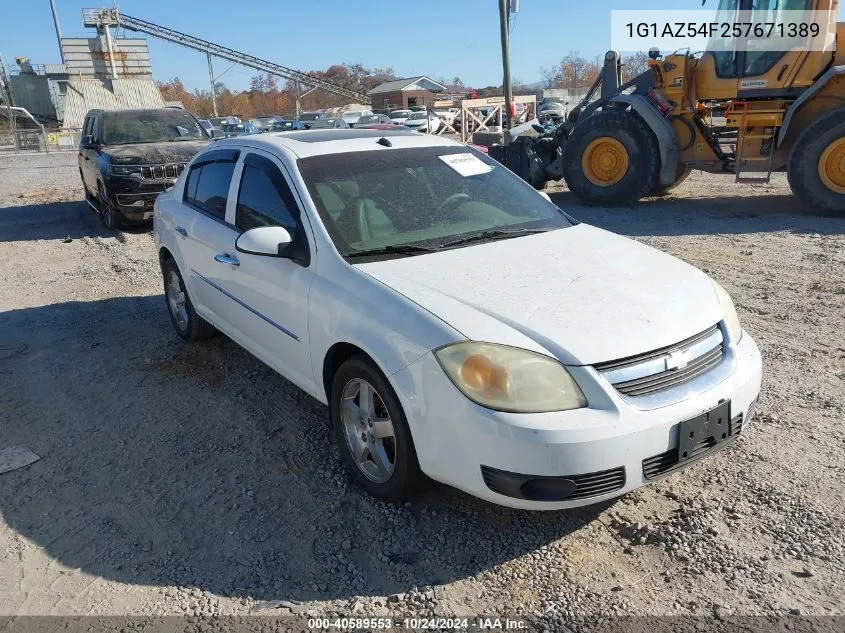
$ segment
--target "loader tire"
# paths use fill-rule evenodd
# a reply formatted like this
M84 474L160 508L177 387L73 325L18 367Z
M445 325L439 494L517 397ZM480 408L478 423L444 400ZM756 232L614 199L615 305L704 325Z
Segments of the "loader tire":
M606 206L630 206L652 191L656 183L660 166L658 142L645 122L634 111L616 110L603 110L577 124L568 137L563 156L563 175L569 189L587 204Z
M658 197L666 195L676 188L686 180L692 171L691 168L683 167L679 167L678 173L674 182L668 186L664 186L660 184L659 180L656 181L654 186L647 196Z
M787 170L788 181L795 196L817 212L827 215L845 215L845 107L830 112L811 123L799 136L790 154Z

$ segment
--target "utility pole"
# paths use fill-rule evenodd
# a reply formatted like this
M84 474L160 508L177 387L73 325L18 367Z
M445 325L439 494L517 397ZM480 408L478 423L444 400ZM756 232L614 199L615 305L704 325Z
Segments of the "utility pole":
M0 54L0 84L6 105L9 119L10 133L12 137L14 149L14 153L18 154L18 143L16 131L16 123L12 108L12 100L11 91L6 72L4 61Z
M61 61L64 65L65 61L62 46L61 38L61 34L60 27L55 4L55 0L50 0L50 3L53 17L56 34L58 42Z
M509 17L511 5L510 0L499 0L501 39L503 70L503 88L507 118L507 128L510 129L513 123L513 118L511 115L512 104L513 98L511 80L509 52ZM509 134L503 134L503 144L509 145Z
M216 97L215 78L214 80L212 61L210 53L207 53L207 59L209 76L211 88L211 94L213 110L213 115L216 119L218 117L218 113Z

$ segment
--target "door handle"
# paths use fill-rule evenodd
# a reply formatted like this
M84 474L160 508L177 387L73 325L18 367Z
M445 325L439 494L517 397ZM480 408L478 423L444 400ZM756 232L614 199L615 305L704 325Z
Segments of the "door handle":
M240 262L237 258L226 253L221 253L214 256L216 262L222 263L229 264L233 266L239 266Z
M175 226L175 231L180 234L183 238L186 238L188 234L186 229L184 227L178 226L176 228Z

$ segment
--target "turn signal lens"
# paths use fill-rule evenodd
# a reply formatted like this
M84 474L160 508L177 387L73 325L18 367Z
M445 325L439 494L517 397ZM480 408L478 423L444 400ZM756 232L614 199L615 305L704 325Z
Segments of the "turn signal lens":
M470 400L493 410L526 413L557 411L581 408L587 405L584 395L567 370L557 360L541 354L513 347L481 342L463 342L450 345L435 351L435 355L449 378Z
M730 337L734 345L738 345L742 337L743 331L733 302L730 296L724 288L715 281L711 279L715 291L720 304L725 314L724 321Z

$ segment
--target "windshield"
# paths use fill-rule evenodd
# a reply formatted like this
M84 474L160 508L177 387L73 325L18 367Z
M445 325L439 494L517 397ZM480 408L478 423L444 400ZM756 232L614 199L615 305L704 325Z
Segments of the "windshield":
M358 121L358 123L363 123L378 122L380 119L379 115L366 115L361 117Z
M159 110L137 111L113 111L103 113L103 135L102 144L107 145L150 143L169 141L198 140L208 139L208 135L193 116L181 110L164 108Z
M310 121L317 120L322 114L318 112L305 112L300 115L299 120L304 121Z
M412 113L407 110L398 110L393 112L389 114L390 119L402 118L406 118Z
M573 223L553 204L540 195L529 185L495 161L467 147L429 147L341 153L300 159L298 165L311 196L335 245L343 256L392 247L409 245L435 248L460 238L488 231L550 230L569 226ZM373 259L397 256L391 255L372 255Z
M428 115L424 112L415 112L408 117L409 120L415 120L426 119Z

